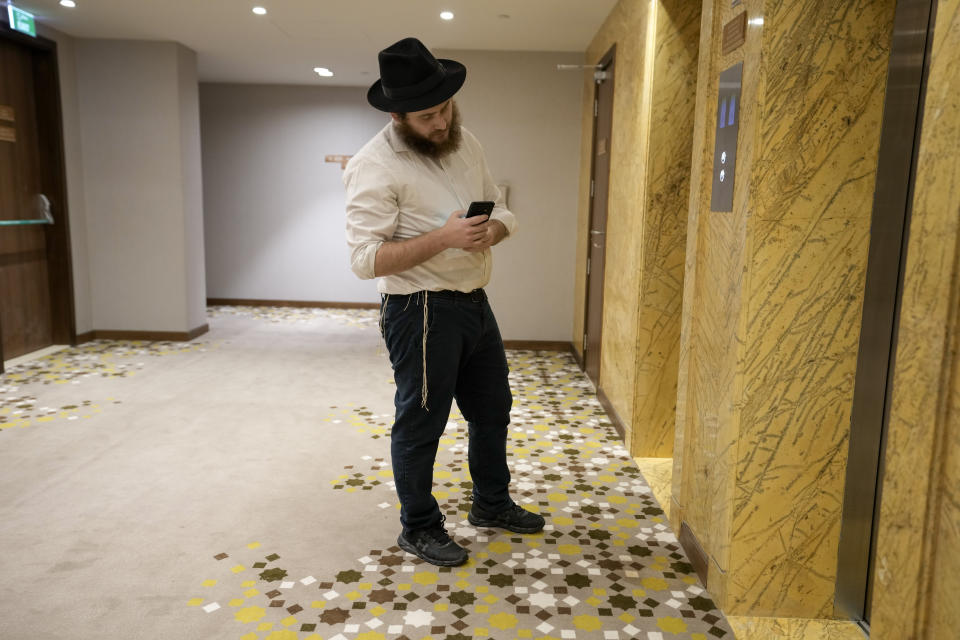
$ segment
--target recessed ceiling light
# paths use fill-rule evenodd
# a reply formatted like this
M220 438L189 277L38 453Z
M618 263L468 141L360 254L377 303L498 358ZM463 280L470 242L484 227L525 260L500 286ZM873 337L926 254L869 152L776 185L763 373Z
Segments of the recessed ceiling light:
M441 19L448 21L453 20L454 18L454 13L450 11L443 11L440 15Z
M61 5L68 8L75 8L77 3L73 0L60 0L60 5Z
M322 77L333 77L333 72L326 68L322 67L316 67L312 70Z
M254 13L258 15L264 15L268 12L267 11L264 7L258 6L257 6L252 9L253 13Z

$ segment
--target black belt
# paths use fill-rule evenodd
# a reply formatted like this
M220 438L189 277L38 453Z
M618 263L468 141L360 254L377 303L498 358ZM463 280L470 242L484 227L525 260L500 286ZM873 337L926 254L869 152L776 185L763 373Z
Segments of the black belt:
M482 287L469 292L465 292L450 290L426 291L420 291L405 295L390 295L391 298L403 298L413 296L420 296L425 293L430 297L434 297L475 302L483 302L487 300L486 294Z

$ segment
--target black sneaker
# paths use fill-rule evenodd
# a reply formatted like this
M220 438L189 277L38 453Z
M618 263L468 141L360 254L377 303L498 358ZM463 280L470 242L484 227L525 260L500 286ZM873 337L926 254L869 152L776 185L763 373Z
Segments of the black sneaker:
M464 564L468 558L467 551L450 538L442 523L433 528L402 532L397 540L398 544L402 549L419 557L429 563L439 566L458 566Z
M468 515L468 521L473 525L479 527L492 527L501 528L518 533L538 533L545 527L545 520L542 516L525 510L516 504L496 514L486 512L474 505Z

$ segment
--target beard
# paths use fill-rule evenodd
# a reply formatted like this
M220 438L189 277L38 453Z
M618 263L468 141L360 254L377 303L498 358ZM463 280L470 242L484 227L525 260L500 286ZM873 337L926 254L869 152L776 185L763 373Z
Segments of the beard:
M452 116L447 128L448 134L446 139L441 142L436 142L415 131L405 118L395 124L396 129L402 140L416 152L429 158L438 160L443 158L459 149L462 139L460 112L455 101L452 106Z

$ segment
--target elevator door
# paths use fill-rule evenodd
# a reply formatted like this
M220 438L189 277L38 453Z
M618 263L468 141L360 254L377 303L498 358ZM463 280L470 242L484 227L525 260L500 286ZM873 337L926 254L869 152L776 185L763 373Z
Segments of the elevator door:
M912 198L916 150L919 146L927 51L932 39L934 3L930 0L900 0L896 8L873 207L867 274L851 423L850 441L839 550L836 604L850 618L869 626L875 539L875 524L879 510L884 443L895 362L897 329Z

